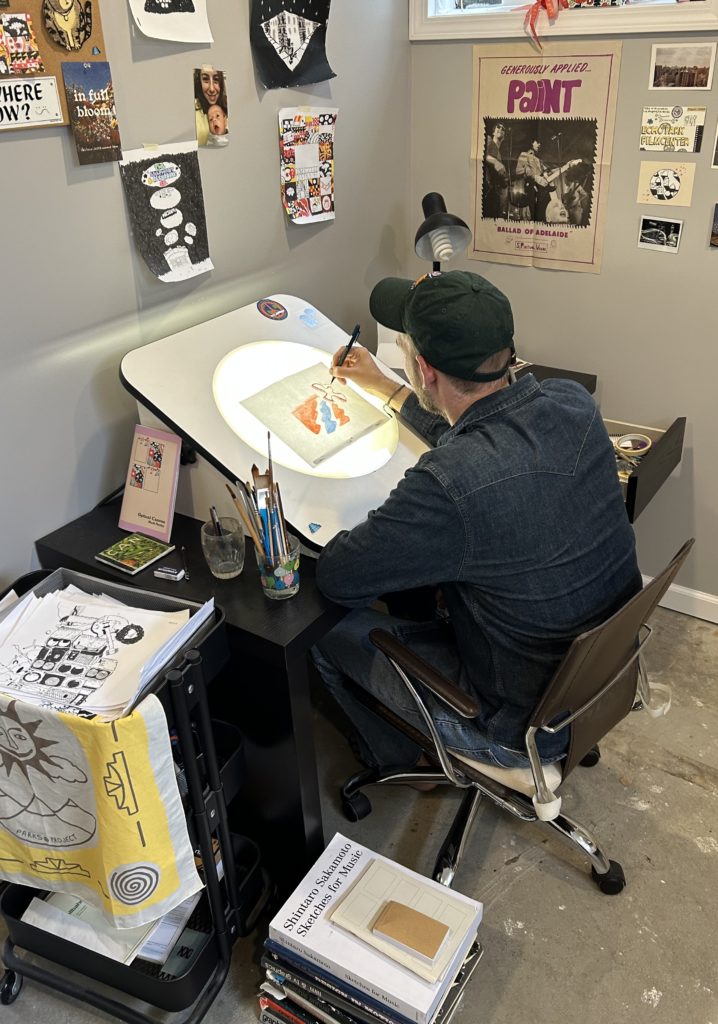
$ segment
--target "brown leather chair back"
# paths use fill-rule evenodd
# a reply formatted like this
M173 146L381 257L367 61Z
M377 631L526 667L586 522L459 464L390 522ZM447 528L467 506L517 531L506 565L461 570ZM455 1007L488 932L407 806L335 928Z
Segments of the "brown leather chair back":
M595 628L578 636L573 642L548 686L529 724L537 728L550 723L559 715L573 713L590 701L626 666L616 683L572 723L570 748L563 768L564 779L590 750L632 709L636 696L638 664L637 659L628 664L637 647L640 627L648 620L681 567L694 543L694 538L685 543L666 568L610 618Z

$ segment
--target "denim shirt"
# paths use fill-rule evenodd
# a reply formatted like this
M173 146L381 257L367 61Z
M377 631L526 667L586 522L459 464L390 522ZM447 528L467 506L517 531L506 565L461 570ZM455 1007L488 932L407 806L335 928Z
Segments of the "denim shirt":
M382 594L427 585L442 588L459 653L481 707L478 724L492 742L522 750L526 723L573 637L604 620L641 587L633 531L628 520L617 475L614 452L598 409L587 390L571 380L550 380L539 384L530 373L516 382L477 401L449 429L445 420L422 411L414 394L407 399L400 415L435 447L423 454L376 511L354 529L340 533L326 546L317 563L317 584L328 598L350 607L365 606ZM541 752L563 749L566 737L541 735Z

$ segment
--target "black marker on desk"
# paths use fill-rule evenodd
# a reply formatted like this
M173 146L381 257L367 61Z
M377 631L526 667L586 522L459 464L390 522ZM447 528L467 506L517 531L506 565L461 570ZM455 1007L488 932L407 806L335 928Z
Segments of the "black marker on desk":
M341 367L345 361L352 347L358 338L360 331L360 325L356 324L349 341L337 364L338 367ZM333 383L336 378L333 375L330 382Z

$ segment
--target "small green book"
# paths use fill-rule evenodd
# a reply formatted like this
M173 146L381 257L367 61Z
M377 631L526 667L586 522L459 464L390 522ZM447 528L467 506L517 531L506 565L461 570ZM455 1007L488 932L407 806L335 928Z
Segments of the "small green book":
M134 533L121 539L106 549L95 555L95 559L128 574L133 575L139 572L173 550L175 546L145 536L139 533Z

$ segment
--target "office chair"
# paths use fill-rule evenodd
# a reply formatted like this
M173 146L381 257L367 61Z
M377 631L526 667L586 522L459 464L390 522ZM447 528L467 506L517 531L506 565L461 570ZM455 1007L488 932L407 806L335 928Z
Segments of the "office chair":
M482 795L524 821L545 821L588 856L594 880L603 894L615 895L625 887L624 871L619 863L608 859L588 831L561 810L561 797L555 793L577 765L592 766L599 760L598 742L632 710L647 709L652 715L666 714L670 701L658 708L652 707L651 690L641 655L651 632L648 620L684 562L695 540L689 539L664 570L607 620L574 639L530 718L524 743L531 768L507 769L468 760L445 747L422 700L417 682L465 718L477 717L480 705L389 633L378 628L370 633L370 639L392 664L415 701L426 724L428 735L410 726L365 691L357 689L357 695L364 704L411 738L433 761L428 767L366 769L353 775L341 789L343 812L350 822L359 820L371 812L371 804L361 788L374 784L428 782L442 783L466 791L434 865L433 878L450 887ZM561 763L541 765L535 737L539 730L552 734L570 727L569 751Z

